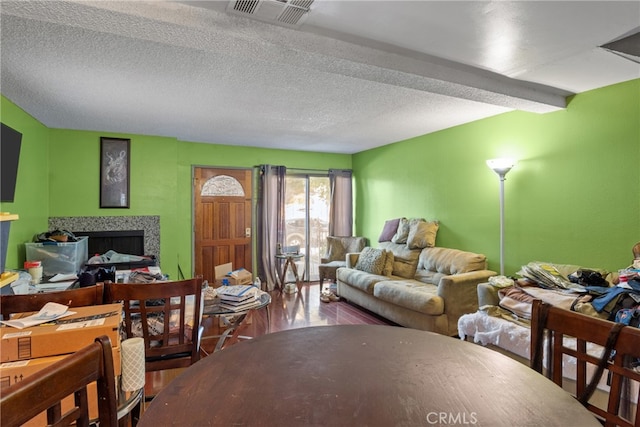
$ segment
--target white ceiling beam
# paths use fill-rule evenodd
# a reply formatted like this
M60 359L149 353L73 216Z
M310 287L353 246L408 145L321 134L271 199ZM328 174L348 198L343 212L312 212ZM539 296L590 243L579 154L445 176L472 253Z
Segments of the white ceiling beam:
M211 10L205 10L171 2L155 2L151 8L147 2L3 2L3 14L19 16L24 18L49 22L146 41L286 66L299 68L301 72L312 70L368 81L513 109L539 113L555 111L566 107L566 97L572 93L546 86L514 79L495 73L454 62L421 54L404 55L336 40L321 35L284 28Z

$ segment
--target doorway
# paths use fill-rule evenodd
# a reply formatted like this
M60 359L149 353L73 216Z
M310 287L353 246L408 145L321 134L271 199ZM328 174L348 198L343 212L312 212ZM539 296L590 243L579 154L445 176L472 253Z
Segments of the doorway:
M252 169L239 169L195 167L193 187L194 199L194 275L200 275L211 283L215 283L215 266L232 263L234 269L244 268L252 271Z
M316 174L306 174L291 172L287 172L285 196L285 246L300 245L301 253L306 254L302 261L305 280L310 281L315 281L319 279L318 266L320 262L320 257L326 253L326 238L328 234L330 195L330 183L328 175ZM303 270L299 266L299 271Z

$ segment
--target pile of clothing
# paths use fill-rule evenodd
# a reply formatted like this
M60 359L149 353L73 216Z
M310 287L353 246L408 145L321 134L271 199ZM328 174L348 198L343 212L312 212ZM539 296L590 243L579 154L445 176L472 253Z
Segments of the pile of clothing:
M603 270L582 268L568 270L566 266L543 262L531 262L521 268L518 274L524 279L516 281L512 287L505 287L499 291L501 307L513 312L520 317L529 318L531 301L536 298L564 308L613 321L619 321L626 324L637 324L640 314L640 269L630 268L620 271L617 276Z
M37 243L48 242L77 242L78 239L76 237L71 231L57 229L49 232L40 233L34 236L33 241Z

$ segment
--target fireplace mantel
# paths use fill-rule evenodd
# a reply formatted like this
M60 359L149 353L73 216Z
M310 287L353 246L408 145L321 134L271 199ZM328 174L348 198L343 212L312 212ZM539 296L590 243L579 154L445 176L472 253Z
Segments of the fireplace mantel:
M159 263L160 260L160 216L101 216L99 217L51 217L48 222L50 230L57 229L62 229L77 232L127 231L128 230L144 230L144 250L146 255L155 255Z

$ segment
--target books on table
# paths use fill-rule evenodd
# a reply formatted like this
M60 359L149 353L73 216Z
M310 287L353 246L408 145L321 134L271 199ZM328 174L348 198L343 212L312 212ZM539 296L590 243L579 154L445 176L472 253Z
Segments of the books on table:
M223 301L219 302L219 306L230 311L237 312L245 311L260 305L260 300L255 298L254 298L246 302L240 303L231 303Z
M258 288L252 285L232 285L230 286L222 286L216 289L217 296L223 301L236 302L245 302L252 299L255 300L258 294Z
M259 305L259 290L257 287L250 285L233 285L229 286L223 286L216 289L218 298L220 299L219 305L220 307L231 311L238 312L247 310Z

